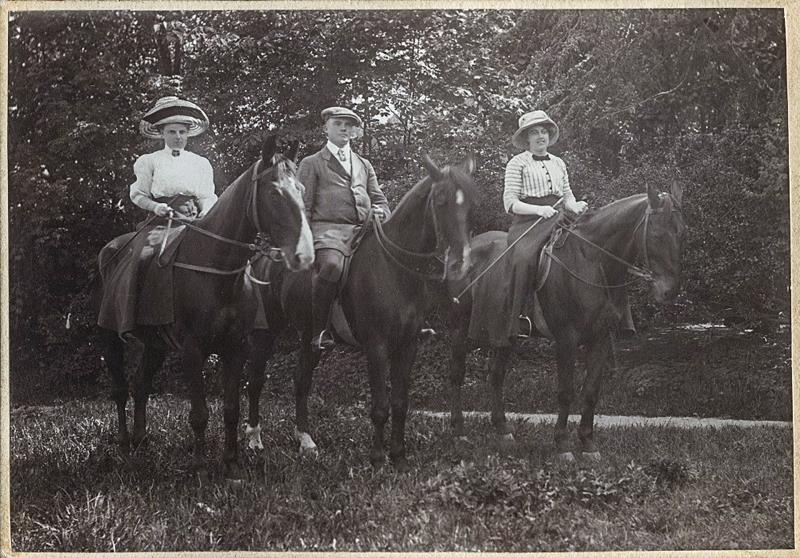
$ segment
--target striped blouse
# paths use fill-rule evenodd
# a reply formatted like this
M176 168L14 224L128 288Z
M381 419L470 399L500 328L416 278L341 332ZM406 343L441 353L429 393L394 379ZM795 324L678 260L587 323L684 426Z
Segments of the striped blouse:
M505 209L508 213L514 202L524 197L541 197L552 194L564 197L564 202L575 201L575 197L570 187L566 166L563 160L549 153L549 160L534 160L530 151L525 151L513 157L508 163L505 172L503 199Z

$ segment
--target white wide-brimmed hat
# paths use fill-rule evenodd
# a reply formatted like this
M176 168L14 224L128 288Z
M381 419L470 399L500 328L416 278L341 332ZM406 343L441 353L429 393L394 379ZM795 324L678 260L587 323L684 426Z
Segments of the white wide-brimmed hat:
M512 144L517 147L527 150L529 146L527 137L527 133L530 128L536 125L542 125L550 128L548 147L556 143L559 136L559 129L553 120L551 120L545 112L541 110L538 110L526 113L521 116L518 123L519 127L512 137Z
M354 112L348 108L340 107L329 107L321 111L322 120L325 122L330 118L341 118L353 120L356 125L360 127L364 127L361 118Z
M140 131L142 135L149 138L158 139L162 137L159 128L164 125L176 123L184 124L189 127L188 136L192 137L197 136L205 132L209 125L208 117L196 104L173 96L167 96L157 100L153 108L146 113L140 123Z

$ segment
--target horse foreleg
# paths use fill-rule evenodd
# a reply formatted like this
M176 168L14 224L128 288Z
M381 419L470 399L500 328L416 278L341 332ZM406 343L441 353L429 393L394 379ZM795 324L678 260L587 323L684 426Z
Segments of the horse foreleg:
M383 444L383 434L385 425L389 415L389 406L386 382L386 378L389 367L389 359L385 342L372 342L367 348L367 370L369 379L371 396L371 408L370 415L373 425L373 439L370 454L370 463L376 468L381 467L385 459Z
M453 436L457 439L465 438L462 396L462 388L466 370L467 340L467 326L459 324L457 328L453 333L453 339L451 347L450 370L450 420Z
M194 339L188 338L184 340L182 358L182 370L187 385L190 403L189 421L194 434L194 466L201 475L206 474L206 443L205 436L209 415L206 399L205 381L202 372L202 368L206 357Z
M504 391L504 381L512 349L508 347L494 349L490 362L491 409L491 421L494 428L502 443L513 443L514 438L505 416Z
M300 455L314 457L318 456L318 449L309 432L308 409L308 399L312 386L314 370L319 360L319 353L311 350L311 331L303 332L298 363L295 373L295 398L296 422L295 435L298 442Z
M600 455L593 438L593 424L595 408L598 400L603 380L610 360L613 356L613 341L610 333L605 333L593 342L587 350L587 369L582 391L582 411L580 424L578 432L583 457L594 460L599 459Z
M146 421L147 405L150 393L152 392L152 380L157 370L159 370L165 357L165 349L146 344L135 382L134 397L134 414L133 443L135 447L145 441L146 435Z
M406 457L405 440L405 426L408 410L408 392L411 379L410 377L411 369L415 360L418 348L418 343L416 339L412 339L407 345L394 353L391 360L391 405L392 425L390 447L390 457L395 468L400 472L406 472L410 468Z
M223 399L224 403L223 416L225 428L225 438L223 454L223 459L226 479L241 479L238 449L238 430L240 415L239 389L242 371L247 357L247 343L243 340L230 344L222 354L224 381L224 392Z
M558 376L558 402L559 410L554 435L557 457L564 461L571 461L575 458L569 449L568 438L568 420L570 409L574 396L574 383L575 361L577 346L577 341L571 336L566 335L557 339L556 345Z
M116 332L104 330L104 357L111 381L111 397L115 403L117 414L117 432L114 437L115 442L119 444L123 449L128 449L130 444L130 438L127 428L126 408L128 396L128 384L125 376L124 361L124 343L119 337Z
M246 427L246 434L249 449L263 449L263 444L261 439L260 410L260 397L265 381L264 373L266 364L272 355L274 338L270 331L265 329L260 329L252 331L250 339L251 348L250 353L250 358L246 375L248 379L247 389L249 405L248 423Z

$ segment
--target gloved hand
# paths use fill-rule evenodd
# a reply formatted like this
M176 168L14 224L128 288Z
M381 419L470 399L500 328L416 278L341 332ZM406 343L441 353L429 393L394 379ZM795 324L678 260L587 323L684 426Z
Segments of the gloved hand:
M538 215L543 218L548 219L558 214L557 210L550 206L544 205L538 207Z
M165 217L169 215L172 211L171 207L165 203L159 203L153 210L155 214L161 217Z
M588 205L586 201L577 201L573 202L569 202L565 203L565 209L566 209L576 214L580 214L587 209Z

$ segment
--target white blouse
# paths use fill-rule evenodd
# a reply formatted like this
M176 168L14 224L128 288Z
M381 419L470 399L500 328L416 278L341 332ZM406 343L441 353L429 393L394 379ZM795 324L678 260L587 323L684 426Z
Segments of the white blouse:
M180 194L196 197L200 213L206 213L217 200L213 178L213 170L209 161L205 158L189 151L182 150L178 157L173 156L170 148L166 147L159 151L140 156L133 165L136 181L130 187L130 198L138 206L151 211L154 206L153 198L170 197Z

